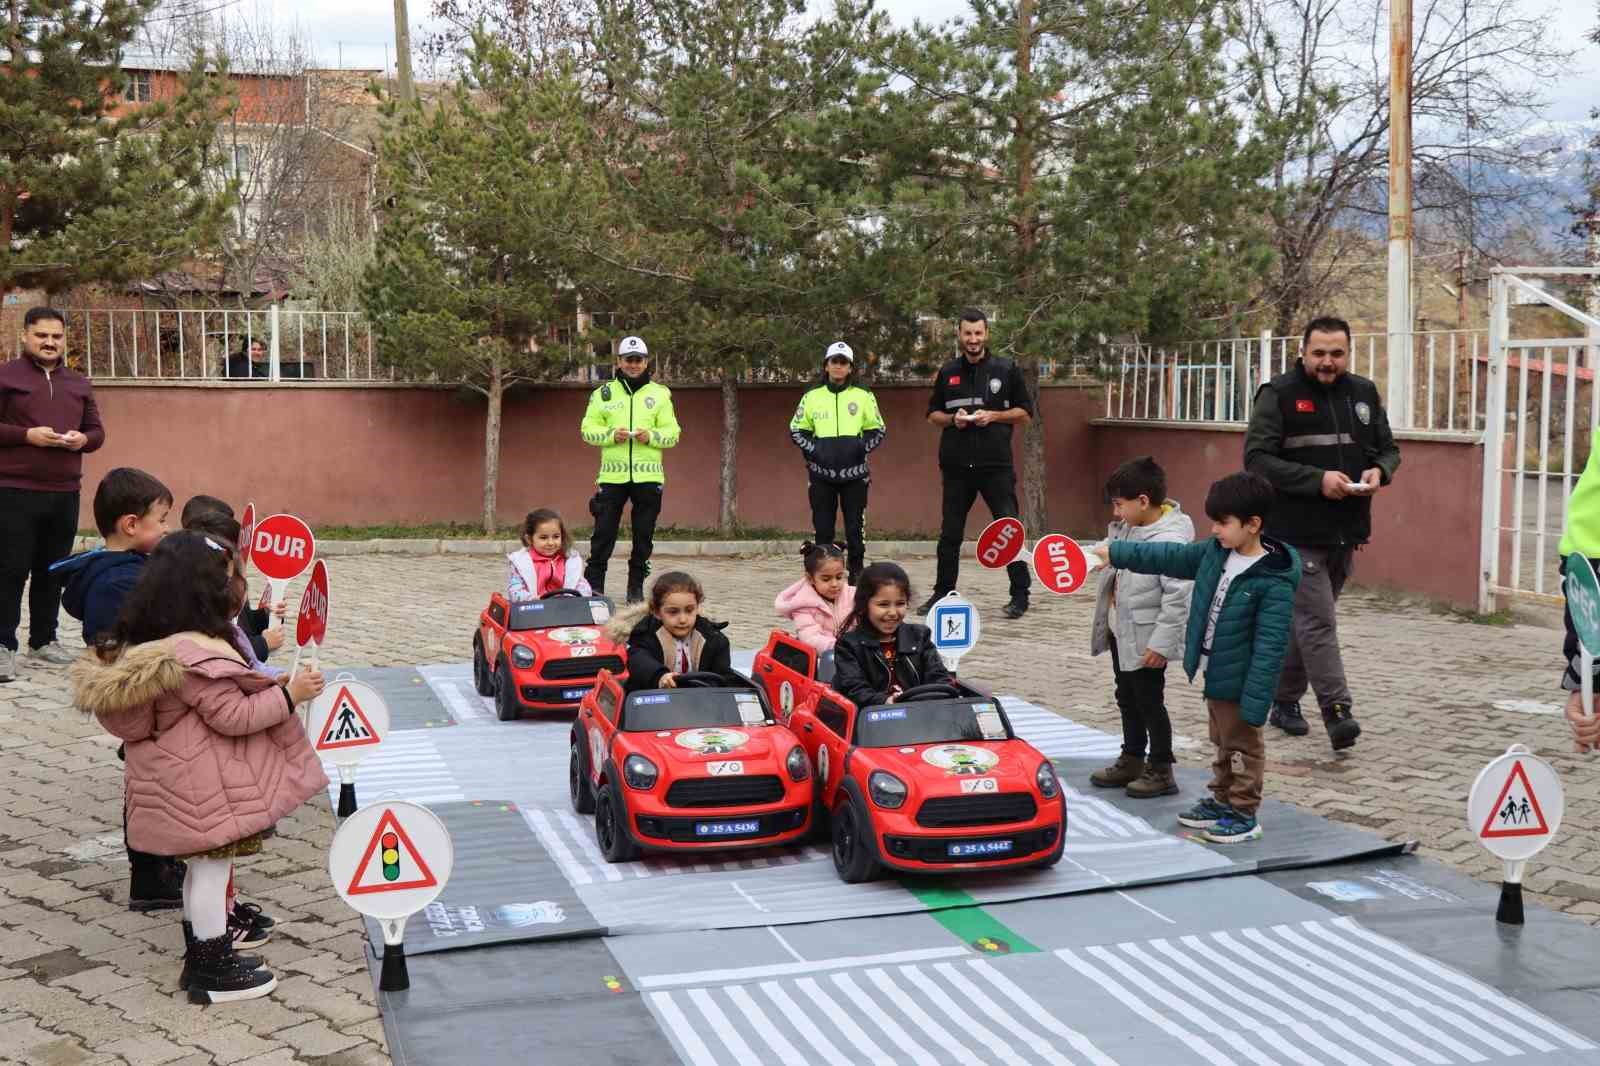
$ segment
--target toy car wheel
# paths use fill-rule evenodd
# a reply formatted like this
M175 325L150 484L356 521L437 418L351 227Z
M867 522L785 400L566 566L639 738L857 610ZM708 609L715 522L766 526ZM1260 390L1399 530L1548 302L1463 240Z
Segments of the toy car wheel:
M584 765L583 752L579 741L575 735L570 744L569 767L569 796L572 807L578 814L590 814L595 812L595 795Z
M488 665L480 636L475 636L473 644L473 676L475 691L481 696L490 697L495 695L494 676Z
M596 796L596 836L598 845L608 862L617 863L632 861L638 858L641 851L628 832L626 826L627 815L621 799L616 794L613 786L609 783L601 786Z
M495 698L498 720L505 722L518 720L521 715L521 708L518 701L515 683L504 660L503 659L496 673Z
M842 804L832 819L832 858L839 877L847 883L859 883L875 879L882 872L870 838L870 820L857 799L852 797Z

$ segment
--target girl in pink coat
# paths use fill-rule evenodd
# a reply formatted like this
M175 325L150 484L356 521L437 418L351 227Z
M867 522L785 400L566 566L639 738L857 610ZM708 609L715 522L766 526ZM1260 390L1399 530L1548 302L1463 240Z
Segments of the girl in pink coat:
M836 544L815 545L808 541L800 547L807 575L779 593L775 601L777 615L793 621L799 639L820 652L832 651L837 637L837 628L850 613L854 599L854 589L846 583L846 564L844 548Z
M249 669L235 643L229 605L238 579L231 548L202 533L182 532L167 535L152 554L109 635L74 665L70 674L77 707L96 716L106 730L126 742L126 836L136 850L188 859L182 899L187 948L181 985L196 1004L248 999L268 994L277 983L256 958L236 955L228 928L225 899L234 858L257 853L276 822L327 787L327 779L293 710L298 703L314 698L324 685L320 674L306 671L277 682Z

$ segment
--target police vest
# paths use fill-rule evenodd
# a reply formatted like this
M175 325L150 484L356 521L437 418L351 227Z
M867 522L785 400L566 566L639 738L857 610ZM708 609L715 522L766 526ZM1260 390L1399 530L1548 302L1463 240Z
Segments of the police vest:
M1592 439L1590 456L1569 500L1566 515L1566 526L1559 544L1558 552L1561 557L1576 553L1587 558L1600 558L1600 429L1596 429Z
M1278 455L1286 460L1320 469L1341 471L1353 481L1359 481L1363 471L1376 465L1378 445L1374 424L1382 403L1376 385L1368 379L1347 372L1326 389L1313 381L1298 364L1269 383L1279 407L1284 432ZM1279 492L1266 522L1266 532L1295 546L1346 547L1364 544L1371 538L1371 495L1352 495L1336 501L1321 495L1291 495Z
M673 410L670 389L653 381L633 389L628 388L620 379L603 384L592 392L581 426L581 435L584 442L602 448L597 484L637 483L664 483L662 449L675 446L679 439L680 429ZM616 429L632 432L641 429L650 430L648 442L641 442L631 438L619 444L613 440Z
M868 390L853 385L836 391L823 384L804 393L790 424L791 435L805 448L802 438L811 437L806 463L812 475L826 481L840 483L865 479L868 475L867 454L882 438L884 426L875 398Z

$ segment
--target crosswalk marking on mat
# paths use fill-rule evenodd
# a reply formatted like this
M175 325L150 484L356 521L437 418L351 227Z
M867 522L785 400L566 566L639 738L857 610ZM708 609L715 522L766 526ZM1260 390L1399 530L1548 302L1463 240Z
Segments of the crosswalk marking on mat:
M874 966L774 980L647 992L646 1001L691 1066L747 1066L752 1062L808 1063L839 1062L884 1064L1003 1063L1012 1066L1118 1066L1086 1036L1064 1023L986 959Z
M1591 1051L1596 1046L1510 998L1345 918L1056 951L1056 956L1133 1013L1189 1048L1197 1061L1223 1066L1245 1063L1350 1066L1476 1063L1567 1049Z
M438 751L433 734L423 731L405 731L390 734L376 753L357 768L355 778L358 794L365 803L381 798L405 800L424 804L464 800L466 796ZM324 768L330 780L329 794L336 802L339 790L339 768L325 761Z

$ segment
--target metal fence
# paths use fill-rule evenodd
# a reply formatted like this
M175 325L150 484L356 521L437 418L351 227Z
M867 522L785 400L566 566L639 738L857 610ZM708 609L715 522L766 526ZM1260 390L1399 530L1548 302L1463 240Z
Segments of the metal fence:
M1264 334L1254 337L1238 337L1164 345L1114 344L1107 347L1106 417L1111 419L1230 422L1248 422L1251 399L1259 385L1290 367L1300 354L1301 338ZM1413 404L1410 425L1417 429L1476 432L1482 426L1483 409L1479 376L1487 357L1486 330L1433 331L1413 334ZM1387 335L1362 332L1353 336L1350 369L1386 388L1389 365ZM1390 407L1391 423L1405 424Z

